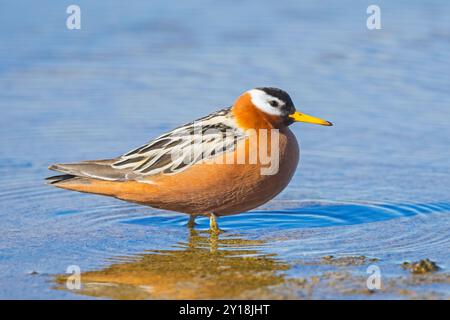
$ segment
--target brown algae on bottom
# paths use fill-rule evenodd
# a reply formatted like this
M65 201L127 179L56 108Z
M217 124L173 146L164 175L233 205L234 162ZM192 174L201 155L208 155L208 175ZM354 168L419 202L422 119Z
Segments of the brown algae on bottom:
M440 269L438 265L433 261L429 260L431 259L426 258L419 261L410 263L411 262L404 262L402 265L403 268L409 270L414 274L423 274L437 271Z
M369 263L373 263L379 261L377 258L369 258L365 256L361 255L362 256L353 256L335 257L331 255L327 255L329 256L324 256L321 261L321 264L326 264L340 266L349 266L364 265Z

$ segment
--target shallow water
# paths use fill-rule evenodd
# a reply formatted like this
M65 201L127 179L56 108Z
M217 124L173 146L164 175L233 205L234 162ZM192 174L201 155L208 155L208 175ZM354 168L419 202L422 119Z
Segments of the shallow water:
M450 115L450 5L445 1L377 1L382 11L382 31L370 31L365 27L366 9L371 2L288 2L282 5L258 1L211 3L203 0L169 6L162 1L123 3L119 1L77 1L82 9L82 31L65 30L65 7L48 0L32 6L9 2L0 13L0 109L0 298L381 298L450 298L450 187ZM130 204L113 199L58 190L45 185L43 179L50 174L46 168L50 163L113 157L139 145L173 127L230 104L243 90L262 85L279 86L290 93L299 110L331 120L336 126L329 128L300 124L292 127L301 144L301 162L288 188L274 200L250 213L220 218L219 224L226 232L215 239L206 234L208 219L199 217L195 232L186 228L187 216ZM442 269L431 275L413 275L400 264L426 258L435 261ZM82 290L67 290L64 275L69 265L81 267L83 286ZM367 266L379 266L384 289L372 292L366 290Z

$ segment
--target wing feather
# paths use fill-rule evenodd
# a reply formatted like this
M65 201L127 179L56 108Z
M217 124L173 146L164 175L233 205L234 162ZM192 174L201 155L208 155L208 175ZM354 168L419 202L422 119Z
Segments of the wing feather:
M179 127L168 133L162 135L144 145L132 150L118 158L112 165L113 168L130 170L137 177L146 177L152 175L161 173L168 174L174 174L184 170L190 166L201 161L234 149L237 142L245 137L245 133L237 126L231 112L231 108L227 108L216 112L195 121Z

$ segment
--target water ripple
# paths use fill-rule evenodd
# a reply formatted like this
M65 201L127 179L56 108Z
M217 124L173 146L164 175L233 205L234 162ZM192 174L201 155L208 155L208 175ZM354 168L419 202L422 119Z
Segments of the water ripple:
M273 208L269 210L258 210L238 215L220 217L220 226L225 229L240 230L247 230L263 228L267 229L295 229L342 226L376 222L405 217L410 217L418 215L423 216L435 213L450 212L450 203L445 202L427 203L391 203L369 202L341 202L319 201L300 201L287 203L292 208L285 209L281 208L277 209ZM187 218L182 215L168 213L132 220L128 220L124 222L145 225L167 225L178 226L186 224ZM197 220L200 228L208 228L208 219L200 216ZM287 204L282 202L276 202L276 207Z

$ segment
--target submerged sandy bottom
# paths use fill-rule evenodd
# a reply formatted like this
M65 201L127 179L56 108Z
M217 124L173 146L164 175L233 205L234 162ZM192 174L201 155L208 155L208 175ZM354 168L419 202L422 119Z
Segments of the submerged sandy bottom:
M394 213L392 208L401 206L390 204L297 202L291 203L275 202L270 209L241 215L220 218L221 226L226 232L211 236L207 230L207 218L199 219L199 223L193 230L186 227L187 218L183 215L158 213L144 217L114 222L116 231L108 237L112 247L121 241L133 243L133 249L141 251L135 254L115 255L100 259L102 266L82 269L80 290L71 290L67 288L68 274L39 275L35 274L28 277L46 279L52 289L81 296L120 299L344 299L376 299L380 298L397 299L450 299L450 274L446 271L449 261L449 241L446 234L450 220L449 205L439 204L421 206L409 204ZM403 266L403 262L414 262L427 258L437 263L439 270L415 274ZM349 217L356 213L364 222L366 213L377 216L382 221L354 223L349 225L318 227L320 223L338 224L341 215ZM374 266L379 270L381 285L380 289L367 287L367 281ZM84 252L91 258L102 256L100 252ZM275 211L273 205L282 205L291 209ZM95 249L97 244L92 243L85 246ZM164 249L152 249L151 243ZM326 213L334 212L333 218ZM265 222L258 227L258 221ZM390 211L383 211L387 206Z

